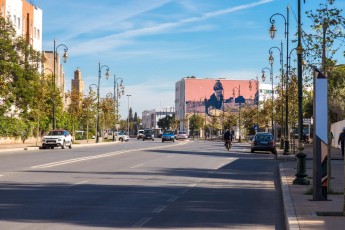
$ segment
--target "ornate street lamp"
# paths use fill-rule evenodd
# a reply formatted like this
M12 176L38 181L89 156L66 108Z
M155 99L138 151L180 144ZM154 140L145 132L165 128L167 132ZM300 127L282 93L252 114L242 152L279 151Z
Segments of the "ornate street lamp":
M130 113L129 115L130 110L129 105L129 97L133 95L126 95L128 98L128 120L127 118L128 122L128 135L131 135L129 134L130 128L130 124L129 117Z
M124 79L120 77L116 77L115 73L114 75L114 100L116 96L116 121L118 124L119 120L119 99L123 96L125 91L124 90L125 88L123 84ZM116 81L120 80L120 84Z
M271 64L271 68L273 72L274 57L273 59L273 49L277 49L279 51L281 70L281 76L282 88L281 88L283 91L284 79L284 75L283 52L283 44L281 41L281 47L274 46L269 49L269 63ZM284 126L284 109L282 109L281 126L281 131L280 148L283 149L284 147L284 139L282 138L283 134ZM275 129L275 131L276 137L277 139L277 133ZM288 127L288 124L286 124L286 127ZM273 86L273 81L272 83L272 88ZM282 107L284 107L283 104Z
M271 117L271 121L272 133L275 138L276 135L274 131L274 100L274 96L273 79L273 73L272 68L270 68L266 67L262 69L262 79L264 83L266 79L265 70L271 71L270 72L270 80L272 84L272 86L271 91L272 89L271 96L272 104ZM272 62L273 59L274 61L273 56L271 56L272 58L270 61L272 61L271 64L271 67L273 64L273 60Z
M53 88L54 92L53 105L53 129L56 129L56 120L55 103L55 93L56 75L56 71L57 53L57 49L62 46L63 48L64 46L64 53L62 57L63 57L63 62L66 63L68 57L67 53L68 49L66 45L62 44L60 44L56 46L56 41L54 38L54 49L53 54L54 58L53 71L54 72L53 77Z
M106 68L106 71L105 76L107 80L109 77L109 67L106 65L101 66L100 62L99 61L99 65L98 72L99 72L98 77L97 94L97 126L96 131L97 129L96 142L97 143L99 143L100 125L100 107L100 86L101 72L102 68Z
M303 151L304 147L302 140L303 136L303 114L302 105L303 101L302 80L302 57L303 49L301 41L302 34L301 25L302 25L301 20L301 2L302 1L298 0L298 42L296 50L297 50L297 61L298 83L298 132L299 136L298 143L298 153L296 154L297 160L297 173L295 174L296 178L294 179L293 184L305 185L309 185L310 181L307 179L306 168L306 155ZM332 5L333 1L329 0Z
M270 31L270 36L272 39L274 38L276 33L276 29L274 25L275 21L273 18L276 16L281 16L284 20L285 24L285 28L286 48L286 63L288 63L289 42L289 12L290 10L288 5L287 10L286 18L283 14L277 13L273 14L270 18L271 27L270 28L269 33ZM289 149L289 135L288 124L285 128L285 134L284 153L288 155ZM286 92L285 103L285 121L287 125L288 123L288 95ZM286 67L286 78L285 89L287 93L288 91L288 78L289 68L289 64L287 64Z
M257 130L259 127L259 120L258 122L259 116L259 91L258 84L259 86L258 76L256 76L256 80L253 79L249 80L249 88L251 92L252 88L252 82L256 81L254 82L256 82L256 86L257 102L257 108L256 123Z
M241 109L240 111L241 107L241 103L239 103L239 142L241 142ZM233 93L233 97L235 100L235 92L236 88L238 92L238 97L240 97L240 85L237 87L235 87L232 89Z

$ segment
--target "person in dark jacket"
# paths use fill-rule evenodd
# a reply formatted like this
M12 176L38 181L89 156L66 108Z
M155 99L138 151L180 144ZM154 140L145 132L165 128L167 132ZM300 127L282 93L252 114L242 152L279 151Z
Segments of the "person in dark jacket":
M342 131L339 136L338 141L338 145L340 144L341 146L341 151L343 159L344 157L344 153L345 137L345 126L342 130Z

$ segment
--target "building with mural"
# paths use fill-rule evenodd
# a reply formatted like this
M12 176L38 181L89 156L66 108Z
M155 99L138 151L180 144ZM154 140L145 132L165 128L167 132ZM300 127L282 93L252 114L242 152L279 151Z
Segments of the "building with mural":
M191 115L196 114L200 114L205 117L206 122L215 116L220 116L223 112L230 111L234 112L238 111L239 105L256 105L258 101L262 101L272 97L272 84L261 84L258 81L258 89L256 86L256 81L242 80L230 80L222 78L216 79L206 78L202 79L194 77L186 77L175 83L175 111L176 117L180 122L180 130L189 131L189 125L188 120ZM201 137L203 135L201 131L200 133Z

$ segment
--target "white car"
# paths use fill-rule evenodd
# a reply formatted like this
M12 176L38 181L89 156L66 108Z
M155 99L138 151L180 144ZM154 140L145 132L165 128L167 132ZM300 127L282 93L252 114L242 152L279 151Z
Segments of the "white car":
M124 142L122 141L128 142L130 139L130 137L124 133L122 132L114 132L115 140L116 141L117 141Z
M138 130L137 137L137 139L139 139L143 138L144 132L144 130Z
M42 148L44 149L49 148L54 149L54 147L60 147L63 149L64 149L68 146L71 150L72 146L72 139L73 141L71 134L66 130L52 130L47 135L42 138Z

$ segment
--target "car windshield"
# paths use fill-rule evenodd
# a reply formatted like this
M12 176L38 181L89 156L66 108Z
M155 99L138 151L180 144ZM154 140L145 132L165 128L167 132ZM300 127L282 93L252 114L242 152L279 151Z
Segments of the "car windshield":
M173 131L165 131L164 134L174 134Z
M258 141L271 141L273 139L272 135L268 134L264 134L260 135L256 135L255 139Z
M153 132L152 130L145 130L144 132L145 134L149 134Z
M59 136L64 135L63 131L51 131L47 134L50 136Z
M179 132L179 134L186 134L186 132Z

